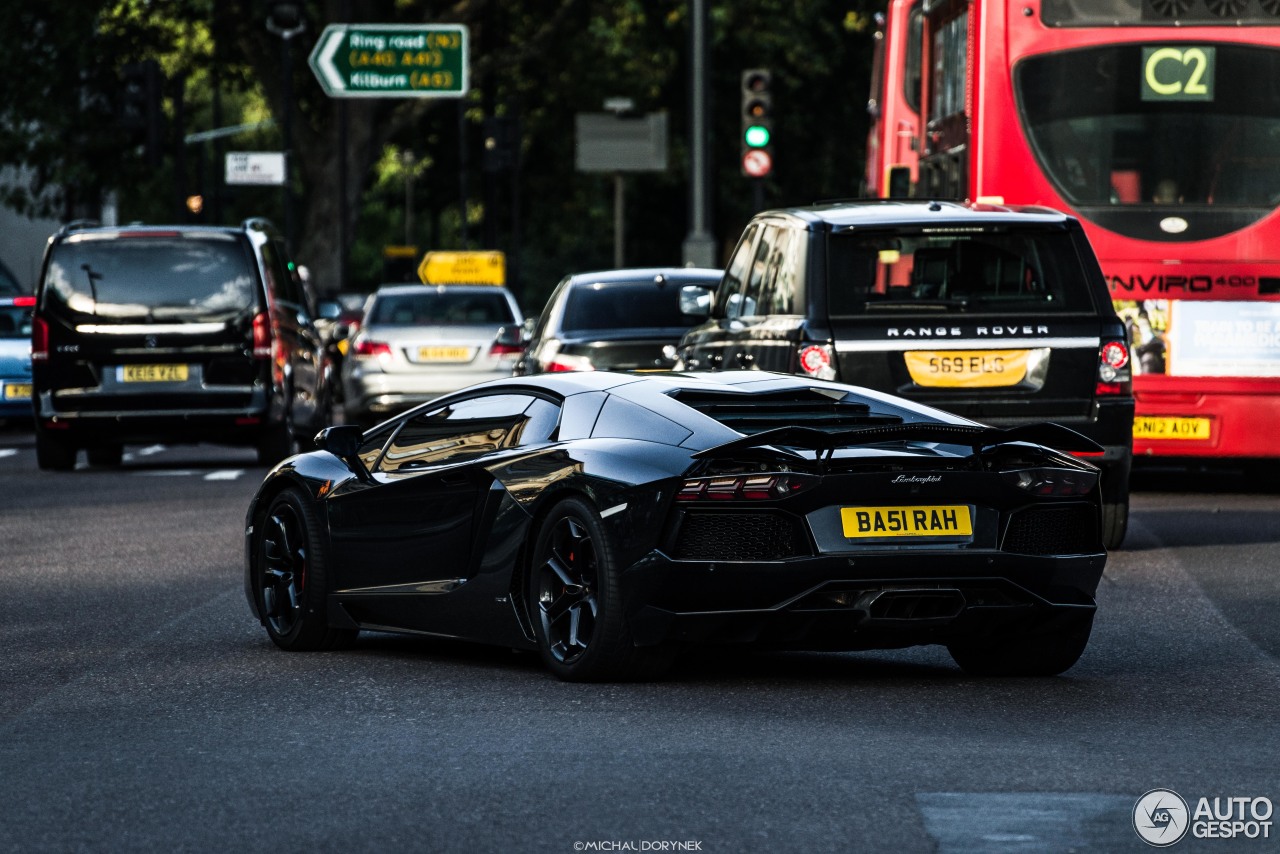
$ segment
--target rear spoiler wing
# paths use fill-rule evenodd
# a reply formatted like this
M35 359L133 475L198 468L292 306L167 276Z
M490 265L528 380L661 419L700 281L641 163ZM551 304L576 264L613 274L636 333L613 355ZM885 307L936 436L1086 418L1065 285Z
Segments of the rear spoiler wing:
M1104 449L1094 441L1074 430L1052 422L1035 423L1008 428L928 422L919 422L837 431L825 431L809 427L791 426L761 431L693 454L693 458L711 458L746 449L765 446L780 446L825 451L887 442L904 441L965 445L977 452L983 447L1010 442L1028 442L1071 453L1101 453Z

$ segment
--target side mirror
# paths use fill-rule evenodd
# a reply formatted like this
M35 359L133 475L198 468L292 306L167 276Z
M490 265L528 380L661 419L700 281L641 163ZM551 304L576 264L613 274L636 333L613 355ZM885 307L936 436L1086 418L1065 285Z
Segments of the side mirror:
M372 482L372 477L359 455L359 451L363 441L363 432L358 425L338 425L323 429L316 436L314 440L316 447L328 452L341 459L362 482Z
M685 285L680 289L679 300L680 309L683 314L699 318L705 318L710 315L712 296L711 290L701 285Z

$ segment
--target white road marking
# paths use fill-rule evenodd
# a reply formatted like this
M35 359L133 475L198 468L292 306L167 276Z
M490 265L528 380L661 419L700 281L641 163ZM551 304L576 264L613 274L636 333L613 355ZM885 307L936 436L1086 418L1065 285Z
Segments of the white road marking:
M244 470L238 469L233 470L223 470L211 472L203 477L205 481L221 481L236 480L244 474Z
M0 449L0 458L4 458L16 455L18 453L18 449L6 448L4 449Z

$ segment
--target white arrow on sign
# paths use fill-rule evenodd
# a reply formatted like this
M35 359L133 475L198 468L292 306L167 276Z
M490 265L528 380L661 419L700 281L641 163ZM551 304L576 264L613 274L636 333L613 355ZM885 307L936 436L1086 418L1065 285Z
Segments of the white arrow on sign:
M334 63L333 59L339 47L345 39L347 27L341 25L328 25L309 58L309 64L328 95L333 96L349 95L346 89L346 82Z

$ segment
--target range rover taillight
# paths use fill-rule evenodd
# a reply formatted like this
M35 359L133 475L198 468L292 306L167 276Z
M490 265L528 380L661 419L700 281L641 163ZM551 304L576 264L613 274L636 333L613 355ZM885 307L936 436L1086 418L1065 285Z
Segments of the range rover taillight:
M1113 339L1103 341L1099 351L1099 364L1096 388L1096 395L1120 395L1130 393L1132 378L1130 350L1122 340Z
M47 323L42 317L36 316L32 318L32 351L31 356L34 361L44 361L48 360L49 344L49 332Z
M798 365L801 372L806 375L823 380L836 380L836 371L834 365L834 351L830 344L810 344L801 347L798 353Z

